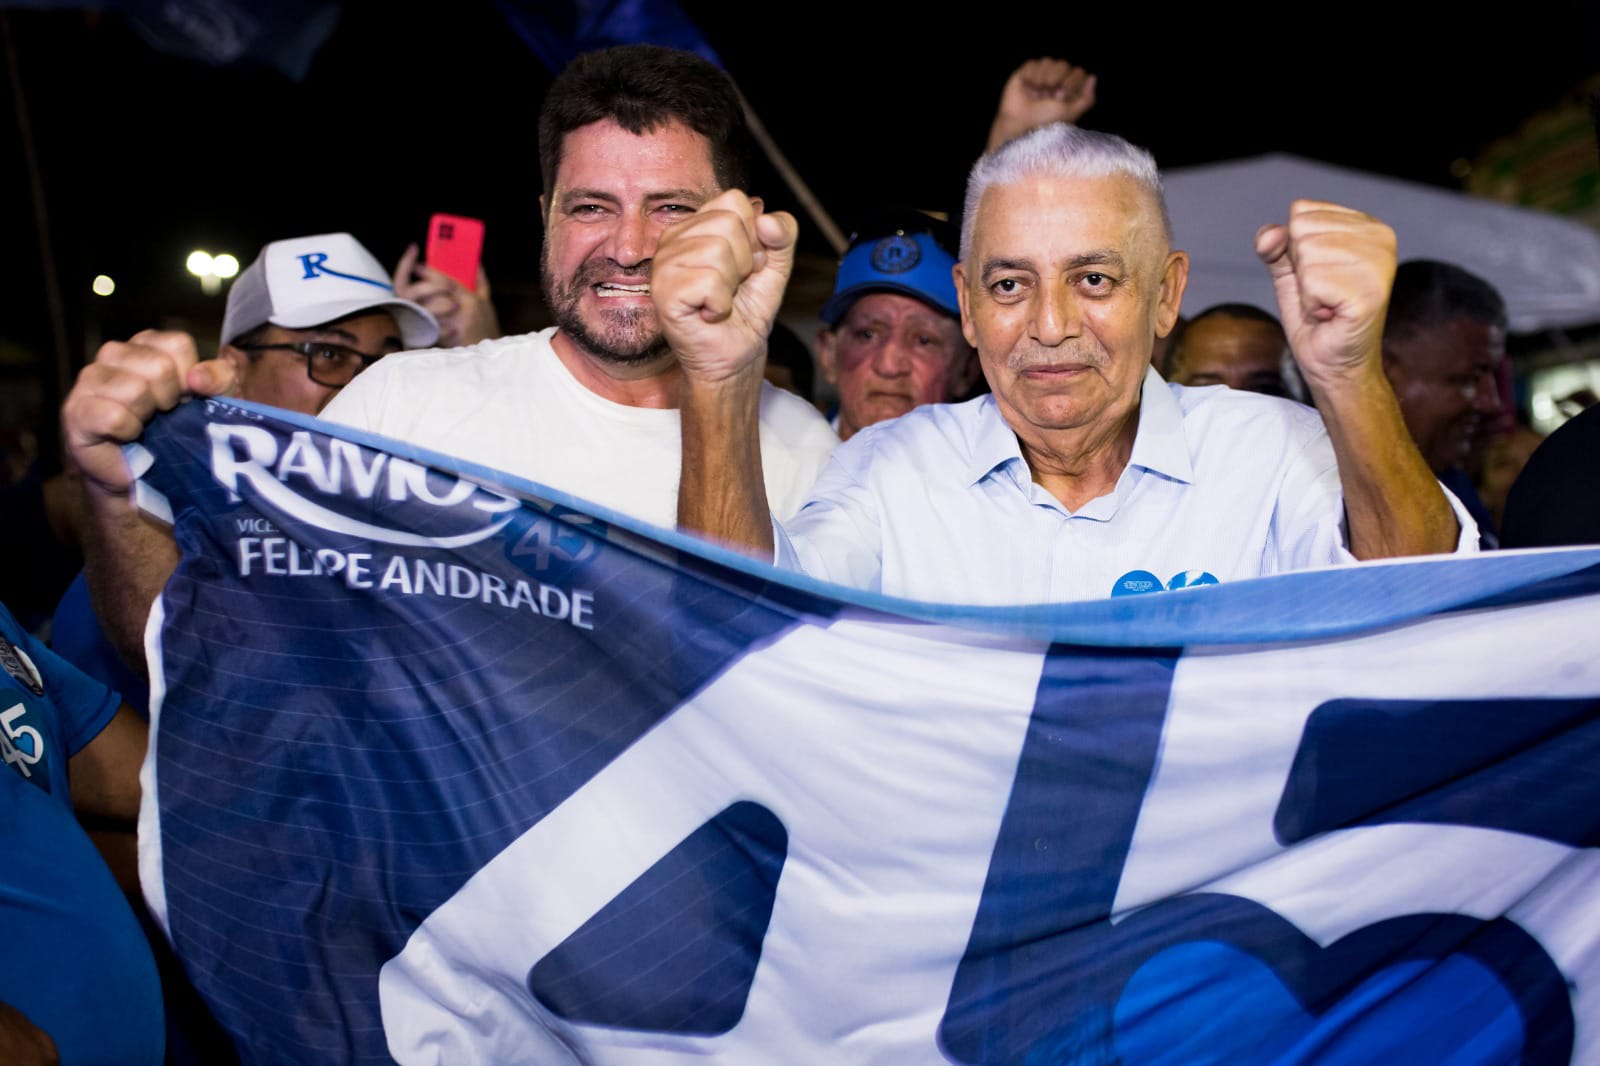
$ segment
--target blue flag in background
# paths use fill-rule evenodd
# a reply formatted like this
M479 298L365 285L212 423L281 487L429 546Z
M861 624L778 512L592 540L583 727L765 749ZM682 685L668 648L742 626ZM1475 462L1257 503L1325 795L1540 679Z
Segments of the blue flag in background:
M172 520L185 554L151 621L153 734L140 832L143 887L187 971L248 1062L1110 1064L1600 1063L1600 547L1371 564L1108 601L997 609L896 601L821 585L498 473L267 407L210 399L157 418L134 448L142 504Z
M693 23L674 0L564 0L555 3L538 0L494 0L502 15L551 72L559 73L577 54L618 44L649 43L690 50L721 67L720 59Z
M162 53L215 66L246 64L271 66L293 81L304 81L316 54L336 29L343 5L335 0L276 0L270 5L245 0L135 0L7 0L10 7L46 9L106 8L121 14L146 45Z

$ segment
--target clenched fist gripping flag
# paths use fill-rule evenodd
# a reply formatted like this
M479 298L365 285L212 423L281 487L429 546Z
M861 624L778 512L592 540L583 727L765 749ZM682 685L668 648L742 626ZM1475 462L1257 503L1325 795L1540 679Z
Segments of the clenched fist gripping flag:
M1361 566L1052 607L989 610L906 603L815 584L511 478L319 422L234 402L195 401L156 421L138 446L143 500L172 519L185 556L149 627L155 724L140 837L144 889L190 975L249 1062L705 1064L1600 1064L1600 547Z

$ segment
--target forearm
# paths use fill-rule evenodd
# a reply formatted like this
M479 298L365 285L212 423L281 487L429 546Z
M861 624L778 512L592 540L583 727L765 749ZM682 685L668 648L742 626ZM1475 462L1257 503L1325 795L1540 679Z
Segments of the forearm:
M984 147L984 154L991 152L1016 136L1027 131L1026 127L1017 122L1008 120L1002 116L997 115L992 122Z
M169 526L140 511L130 497L85 484L86 535L84 540L85 576L93 609L108 639L129 666L140 673L145 673L144 632L151 607L177 565L179 554Z
M1351 553L1362 560L1454 552L1462 529L1437 478L1428 467L1407 430L1397 402L1380 368L1375 365L1369 374L1334 388L1313 386L1313 398L1327 428L1337 461L1345 507Z
M440 336L437 344L441 347L458 347L471 345L503 336L492 301L486 296L462 289L456 309L450 314L437 316L440 324Z
M759 439L759 407L762 370L759 361L734 376L714 383L685 381L681 395L682 456L678 518L680 527L769 562L773 557L771 518L763 477Z
M124 704L96 737L72 757L70 765L71 793L74 807L80 816L107 821L130 828L137 820L140 803L139 773L148 745L148 724L129 706Z

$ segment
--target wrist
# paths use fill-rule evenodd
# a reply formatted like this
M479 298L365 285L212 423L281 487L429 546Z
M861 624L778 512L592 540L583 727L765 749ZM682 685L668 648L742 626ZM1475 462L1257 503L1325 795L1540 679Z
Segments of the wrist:
M1358 399L1370 396L1374 391L1389 392L1392 388L1382 367L1381 355L1345 363L1308 366L1297 361L1297 366L1308 389L1319 404L1323 401L1336 402L1346 396Z
M994 150L1024 130L1021 124L998 117L992 123L985 148L986 153Z
M711 393L727 391L737 393L759 386L765 375L766 353L764 342L754 347L741 350L737 354L714 353L708 358L683 358L680 351L679 366L684 387Z
M693 404L704 409L732 408L739 409L758 404L761 386L764 379L764 359L751 364L709 372L683 371L680 383L682 406Z
M116 501L120 500L125 501L130 497L133 490L133 481L107 480L97 476L81 466L75 466L73 470L74 478L79 484L79 490L86 502L92 503L103 500Z

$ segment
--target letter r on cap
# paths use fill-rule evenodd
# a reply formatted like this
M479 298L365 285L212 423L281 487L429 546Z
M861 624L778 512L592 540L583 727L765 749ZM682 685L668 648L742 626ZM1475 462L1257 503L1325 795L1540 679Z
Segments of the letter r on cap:
M322 265L328 257L328 253L322 252L315 252L298 256L304 269L303 279L311 279L324 272Z

